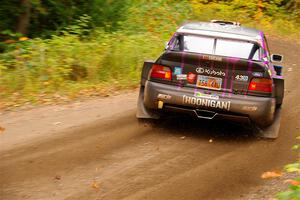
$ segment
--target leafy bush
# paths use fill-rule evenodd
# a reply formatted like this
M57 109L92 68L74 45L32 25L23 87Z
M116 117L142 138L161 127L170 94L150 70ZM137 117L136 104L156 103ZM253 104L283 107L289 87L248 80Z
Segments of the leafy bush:
M195 0L190 0L190 3L193 10L193 19L208 21L212 19L222 19L232 21L238 21L244 25L252 27L258 28L267 32L274 35L287 35L299 38L300 37L299 30L300 21L299 8L295 8L288 13L286 9L287 8L283 6L284 0L266 1L254 0L242 1L238 0L226 1L217 1ZM291 1L295 7L299 6L300 4L295 1Z
M300 199L300 176L299 176L292 180L288 180L288 181L290 184L289 188L288 190L277 194L277 198L280 200L296 200ZM294 163L288 164L285 167L285 171L287 171L289 173L298 173L296 174L300 175L300 159L298 159L298 161ZM292 147L293 150L299 151L300 145L300 144L297 144ZM297 139L300 139L300 136L298 136Z
M141 66L145 58L156 58L163 48L163 44L158 36L147 33L128 35L121 32L108 33L100 29L96 29L87 37L81 37L82 30L78 26L60 36L52 36L52 38L43 40L38 38L14 44L10 51L0 55L0 98L4 99L8 102L23 101L37 102L41 94L53 94L59 92L71 95L81 89L112 84L116 87L128 87L137 85L139 80ZM74 34L75 30L77 34Z

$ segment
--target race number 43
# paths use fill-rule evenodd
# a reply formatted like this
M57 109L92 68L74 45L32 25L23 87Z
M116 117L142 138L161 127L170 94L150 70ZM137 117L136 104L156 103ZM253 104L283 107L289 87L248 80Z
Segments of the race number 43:
M241 81L248 81L248 76L242 75L237 75L235 78L236 80Z

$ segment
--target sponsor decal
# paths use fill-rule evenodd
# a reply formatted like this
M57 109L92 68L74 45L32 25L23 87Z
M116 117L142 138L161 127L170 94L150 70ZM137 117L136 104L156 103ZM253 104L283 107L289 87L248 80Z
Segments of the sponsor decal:
M187 82L191 84L194 84L196 80L197 75L191 72L189 72L187 76Z
M243 75L236 75L235 78L235 80L242 81L243 81L247 82L249 78L247 77L249 76Z
M252 75L256 77L263 77L263 73L261 72L253 72Z
M221 71L222 70L217 71L213 69L212 70L210 69L205 69L201 67L197 67L196 70L197 73L202 74L212 75L215 76L215 75L220 76L225 76L226 74L225 72Z
M163 101L158 101L158 109L162 109L163 107L163 103L164 105Z
M186 96L185 94L183 97L183 103L186 104L201 106L203 106L211 108L216 108L225 110L229 111L230 110L230 106L231 102L229 101L221 101L210 99L201 98Z
M177 75L182 74L182 68L180 67L175 67L174 70L174 74Z
M201 67L197 67L196 70L197 73L204 73L205 71L205 69Z
M158 94L157 98L160 99L168 100L172 98L170 95L166 94Z
M195 97L199 97L211 99L218 100L219 98L219 96L218 95L210 94L206 94L199 92L195 92L194 95Z
M210 56L206 55L203 55L203 59L215 61L222 61L222 57L215 56L211 56L210 54Z
M176 75L177 79L178 80L187 80L187 75L185 74L178 74Z
M272 73L270 69L269 68L268 72L271 77L272 75Z
M255 111L259 108L256 106L244 106L243 105L242 110L249 111Z

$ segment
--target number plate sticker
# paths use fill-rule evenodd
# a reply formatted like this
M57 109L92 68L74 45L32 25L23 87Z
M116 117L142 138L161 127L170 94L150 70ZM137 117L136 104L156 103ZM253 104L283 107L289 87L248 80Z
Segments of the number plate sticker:
M215 77L206 76L202 75L198 75L197 82L197 87L202 88L217 90L221 90L222 80L221 78Z

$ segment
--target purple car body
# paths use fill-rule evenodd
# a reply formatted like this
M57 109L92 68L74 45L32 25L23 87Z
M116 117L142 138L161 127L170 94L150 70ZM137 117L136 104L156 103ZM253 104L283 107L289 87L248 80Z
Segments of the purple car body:
M281 62L283 56L277 55L271 55L269 50L267 41L263 32L255 29L243 27L238 23L215 20L211 22L201 22L187 23L179 28L168 43L166 49L156 61L145 61L142 71L140 92L138 101L137 118L159 118L164 114L170 115L174 112L187 113L199 118L210 119L219 119L242 120L253 122L261 127L265 127L272 124L276 110L282 104L284 93L284 80L282 74L282 67L272 63L277 62Z

